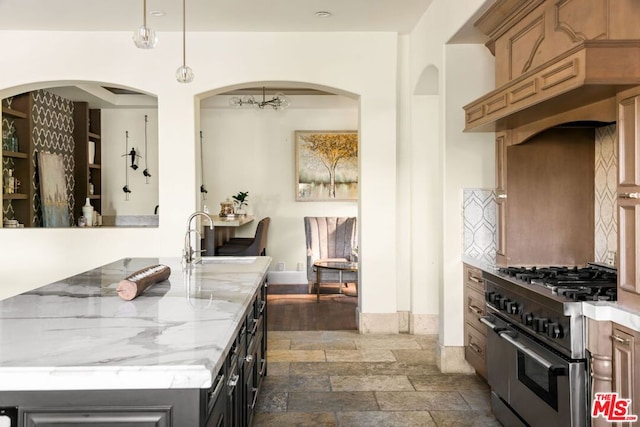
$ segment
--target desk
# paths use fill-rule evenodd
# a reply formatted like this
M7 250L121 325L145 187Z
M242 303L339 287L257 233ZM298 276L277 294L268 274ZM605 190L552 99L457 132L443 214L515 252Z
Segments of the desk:
M236 229L245 225L253 221L254 217L250 215L237 216L231 217L221 217L217 215L211 215L214 225L214 231L213 241L210 237L210 233L211 231L208 226L208 220L203 220L204 236L204 245L208 251L204 254L213 254L215 249L234 237ZM210 242L214 242L214 248L208 247Z
M339 282L341 287L343 282L342 279L342 272L358 272L358 262L340 261L330 261L322 260L314 262L314 267L316 268L317 302L319 302L320 295L321 275L322 270L333 271L338 271L339 275Z

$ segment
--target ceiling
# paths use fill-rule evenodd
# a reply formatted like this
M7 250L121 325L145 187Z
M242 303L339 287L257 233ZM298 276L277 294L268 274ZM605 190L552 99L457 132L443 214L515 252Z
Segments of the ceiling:
M187 30L193 31L284 32L335 31L377 31L407 33L411 31L433 0L186 0ZM0 30L114 31L132 31L142 24L143 0L0 0ZM147 0L148 25L159 32L181 30L182 6L180 0ZM331 12L332 16L321 18L314 14L319 11ZM163 11L165 16L152 16L152 11Z
M433 0L186 0L187 31L263 32L393 32L403 34L411 32ZM132 32L142 25L143 0L0 0L0 30L39 31L123 31ZM147 107L156 103L155 98L143 95L119 94L95 85L80 85L50 89L54 93L75 101L88 101L93 108L116 108ZM178 0L147 0L147 25L155 29L162 38L162 32L181 31L182 3ZM467 42L478 33L468 24L451 42ZM327 95L322 92L292 93L293 88L276 88L288 95ZM331 12L331 17L319 17L315 14L320 11ZM261 88L251 88L243 92L260 93ZM155 16L157 11L163 12L164 16ZM268 88L272 94L276 89ZM241 95L242 91L233 94Z

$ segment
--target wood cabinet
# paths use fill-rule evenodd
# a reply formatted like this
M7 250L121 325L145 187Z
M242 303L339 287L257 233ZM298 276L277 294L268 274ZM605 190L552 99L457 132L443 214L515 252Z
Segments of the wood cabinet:
M637 355L640 350L640 333L620 325L614 323L611 337L613 345L613 379L614 391L617 392L620 398L631 399L631 414L636 415L640 415L640 381L635 377L640 371L640 356ZM615 423L617 427L628 426L630 423Z
M33 156L33 145L31 137L33 126L31 114L33 102L29 92L11 97L11 108L8 107L7 99L2 100L2 128L3 134L13 129L17 138L18 144L18 150L9 149L3 143L2 156L2 170L12 169L14 177L18 180L20 184L16 192L6 193L4 184L5 176L3 176L3 209L8 219L16 219L26 227L32 226L34 221L34 213L33 206L34 192L35 162Z
M640 271L638 267L640 263L640 248L638 244L640 236L640 91L640 87L620 93L617 98L618 104L618 215L618 301L620 305L635 309L640 309Z
M507 265L507 235L506 216L508 195L507 192L507 146L510 134L507 130L496 134L495 145L496 161L495 159L496 175L496 224L497 232L496 263L499 265Z
M102 212L101 181L101 111L97 109L89 109L87 102L74 102L74 130L73 134L75 145L74 157L75 165L74 178L75 182L74 193L76 203L74 209L74 218L82 217L82 207L87 196L95 211Z
M480 318L486 314L484 297L485 285L481 270L466 264L463 264L464 280L465 322L464 328L465 344L465 358L470 365L473 366L477 373L486 379L486 326L480 322Z

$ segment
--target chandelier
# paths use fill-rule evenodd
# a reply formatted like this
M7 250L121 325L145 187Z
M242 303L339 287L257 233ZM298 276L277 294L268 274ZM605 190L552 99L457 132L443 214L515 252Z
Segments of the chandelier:
M229 104L233 107L239 108L244 106L255 107L263 109L267 106L271 107L275 110L283 110L290 106L290 102L283 93L279 92L274 94L273 98L266 100L265 87L262 87L262 101L258 101L251 95L247 95L240 98L236 96L232 97L229 101Z

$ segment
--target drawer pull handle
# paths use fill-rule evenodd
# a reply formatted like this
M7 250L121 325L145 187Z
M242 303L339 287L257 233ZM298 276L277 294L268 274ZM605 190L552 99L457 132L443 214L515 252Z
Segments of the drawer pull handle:
M474 305L469 305L468 308L472 311L479 315L480 315L484 314L482 310L478 307Z
M239 375L232 375L229 380L228 385L230 387L235 387L237 384L239 379Z
M482 350L479 346L474 343L469 343L469 347L477 353L480 354L482 354Z
M499 199L507 199L507 194L503 193L499 194L496 197Z
M640 197L640 193L636 192L631 192L633 193L621 193L619 196L619 198L624 199L639 199Z
M478 284L482 284L483 282L483 280L476 277L472 275L469 275L468 277L470 281L471 281Z
M613 334L612 336L611 334L611 338L619 343L626 345L627 345L630 343L630 339L626 339L618 336L618 335Z

